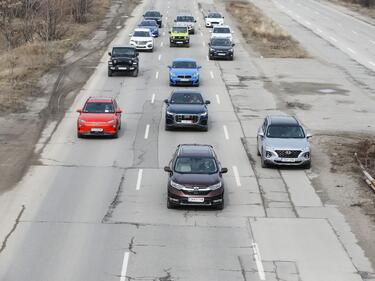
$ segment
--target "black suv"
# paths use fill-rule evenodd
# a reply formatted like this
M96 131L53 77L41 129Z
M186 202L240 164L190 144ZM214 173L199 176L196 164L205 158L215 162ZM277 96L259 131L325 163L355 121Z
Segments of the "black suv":
M228 169L222 167L214 151L212 146L208 145L190 144L179 145L170 162L164 169L169 175L167 205L169 209L178 206L190 205L195 206L211 206L216 208L222 210L224 206L224 183L222 178L222 174L227 173Z
M168 130L179 127L196 128L206 131L208 130L208 111L207 106L211 102L207 100L205 101L202 96L199 92L184 90L173 91L169 99L163 101L167 104L165 117L166 117L165 129Z
M130 73L134 77L138 77L139 67L139 61L138 56L139 54L135 47L131 46L122 46L120 47L113 47L111 52L108 53L110 57L108 64L108 76L112 76L116 72L121 72Z
M149 10L151 11L147 11L143 16L145 20L155 20L160 28L162 27L162 15L159 11L153 10Z
M226 38L212 38L208 45L209 47L209 58L210 60L220 58L226 59L233 60L234 56L234 48L233 48L235 45L230 39Z

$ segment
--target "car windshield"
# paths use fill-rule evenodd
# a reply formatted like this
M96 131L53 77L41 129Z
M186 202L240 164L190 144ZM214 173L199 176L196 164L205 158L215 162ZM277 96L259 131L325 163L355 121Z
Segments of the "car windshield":
M297 126L275 125L271 125L268 129L267 133L267 137L272 138L305 138L305 135L303 130L301 126Z
M149 11L145 13L144 17L160 17L160 13L156 11Z
M172 32L177 33L187 33L188 31L187 32L187 27L173 27L172 30Z
M230 33L230 29L228 28L214 28L213 33Z
M216 38L211 40L211 45L214 46L231 46L232 44L231 40L224 38Z
M193 69L197 68L196 62L192 61L174 61L172 67L175 68L183 68L187 69L185 68Z
M194 17L190 16L177 16L176 19L177 22L194 22Z
M219 13L209 13L208 16L208 18L222 18L221 14Z
M147 31L135 31L133 34L134 37L151 37L149 32Z
M112 52L112 56L114 57L131 56L135 56L136 52L137 51L133 48L119 47L115 47L117 48L113 48Z
M114 107L112 103L106 102L90 102L86 104L83 110L84 113L114 113Z
M194 174L210 174L217 173L218 171L215 159L211 157L178 157L175 163L175 165L174 169L177 173Z
M170 103L173 104L203 104L203 100L201 94L197 93L173 93L172 97L171 95Z
M152 20L148 20L146 21L142 21L139 26L157 26L157 25L156 21Z

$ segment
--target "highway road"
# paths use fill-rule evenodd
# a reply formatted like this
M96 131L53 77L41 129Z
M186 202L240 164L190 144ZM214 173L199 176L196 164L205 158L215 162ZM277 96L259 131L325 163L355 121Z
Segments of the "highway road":
M207 44L210 32L205 28L197 1L145 0L133 13L112 44L128 42L129 34L139 21L144 11L151 8L159 9L164 16L164 23L171 23L178 10L190 10L197 19L197 33L191 37L191 48L169 48L167 28L162 28L162 36L156 39L155 53L141 53L140 58L140 77L107 77L107 55L104 55L96 70L59 124L51 122L45 130L36 150L40 155L17 187L0 197L1 242L0 257L0 281L80 281L84 280L107 281L144 280L218 280L353 281L366 280L361 278L361 272L372 272L372 268L341 214L334 206L325 206L316 193L304 170L262 169L255 153L255 135L262 118L242 115L242 109L254 107L264 116L270 107L275 108L275 101L268 96L263 96L256 90L263 87L261 83L255 83L251 91L238 86L238 78L259 73L245 47L239 32L236 28L236 60L215 62L207 59ZM230 172L225 175L226 189L226 205L223 211L191 208L168 210L166 204L166 189L167 177L163 169L179 143L207 143L213 145L222 163ZM164 131L164 101L173 89L168 84L168 64L176 57L195 57L202 65L200 90L205 98L212 101L209 106L210 124L208 132ZM123 129L118 139L76 139L76 109L81 107L89 96L114 96L123 110ZM211 0L202 0L203 10L218 9ZM243 141L245 136L251 141L244 146ZM370 56L374 52L370 49L364 53ZM227 24L234 25L226 14ZM272 108L272 114L281 112ZM249 121L241 122L245 116Z

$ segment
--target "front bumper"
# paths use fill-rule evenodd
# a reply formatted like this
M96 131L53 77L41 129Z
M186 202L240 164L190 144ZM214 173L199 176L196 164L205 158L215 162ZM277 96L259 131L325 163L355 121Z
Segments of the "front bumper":
M170 186L168 188L168 199L171 204L177 206L214 206L222 204L224 199L224 188L216 189L218 190L211 191L206 194L190 194L183 192L185 191L178 190Z
M109 65L108 68L110 71L115 72L124 72L133 71L137 69L138 67L138 65L120 65L112 66L114 65Z
M138 50L152 50L154 46L153 47L153 43L141 44L131 43L129 44L133 46Z
M217 58L219 59L221 58L226 59L233 58L234 53L233 52L223 51L210 51L209 54L209 56L213 58Z
M223 22L210 21L206 21L205 24L206 27L213 27L215 25L223 25Z
M166 127L171 128L192 128L203 129L207 129L208 125L208 114L203 116L204 115L196 114L170 114L166 113Z
M189 38L184 39L176 38L172 38L171 36L170 41L171 44L180 45L188 45L190 41Z
M312 162L311 161L311 156L308 157L308 158L303 155L306 153L312 153L309 151L303 151L295 158L286 158L280 157L274 152L273 151L271 157L266 157L264 158L264 162L271 165L286 166L302 166L307 165Z
M198 86L199 84L199 76L195 77L194 76L189 78L184 78L174 77L170 76L169 78L170 82L170 85L176 86L179 85L187 85Z
M99 124L89 123L81 124L83 123L79 124L78 125L78 129L77 127L78 134L88 136L110 136L115 135L118 131L117 124Z

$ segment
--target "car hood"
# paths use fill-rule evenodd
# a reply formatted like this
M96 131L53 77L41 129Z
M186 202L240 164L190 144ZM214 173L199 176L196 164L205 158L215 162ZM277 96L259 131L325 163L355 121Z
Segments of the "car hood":
M178 25L187 27L188 26L192 26L193 24L193 22L178 22L177 21Z
M134 59L137 57L129 56L117 56L119 57L114 56L113 58L112 56L112 60L123 61L129 61Z
M216 184L221 180L218 174L184 174L176 173L176 172L172 175L171 179L175 182L189 187L199 186L197 187L205 187L210 186Z
M133 41L131 40L136 41L153 41L153 37L134 37L134 36L129 40Z
M223 18L206 18L206 20L211 21L216 21L220 22L223 21Z
M192 75L198 72L198 69L186 68L188 69L180 68L173 68L172 67L171 72L177 75Z
M110 121L116 118L115 114L113 113L82 113L81 115L80 113L79 119L88 122L105 122Z
M265 138L264 141L265 146L271 148L275 150L286 150L290 149L292 150L294 149L303 150L307 147L309 147L309 143L307 139L306 138L302 139L295 139L275 138Z
M173 113L182 114L197 114L201 113L206 112L206 108L205 105L197 104L191 104L193 105L187 104L170 104L167 108L168 111Z
M171 32L171 36L182 36L186 37L190 35L187 33L181 33L175 32Z
M212 38L232 38L232 35L229 33L212 33Z

